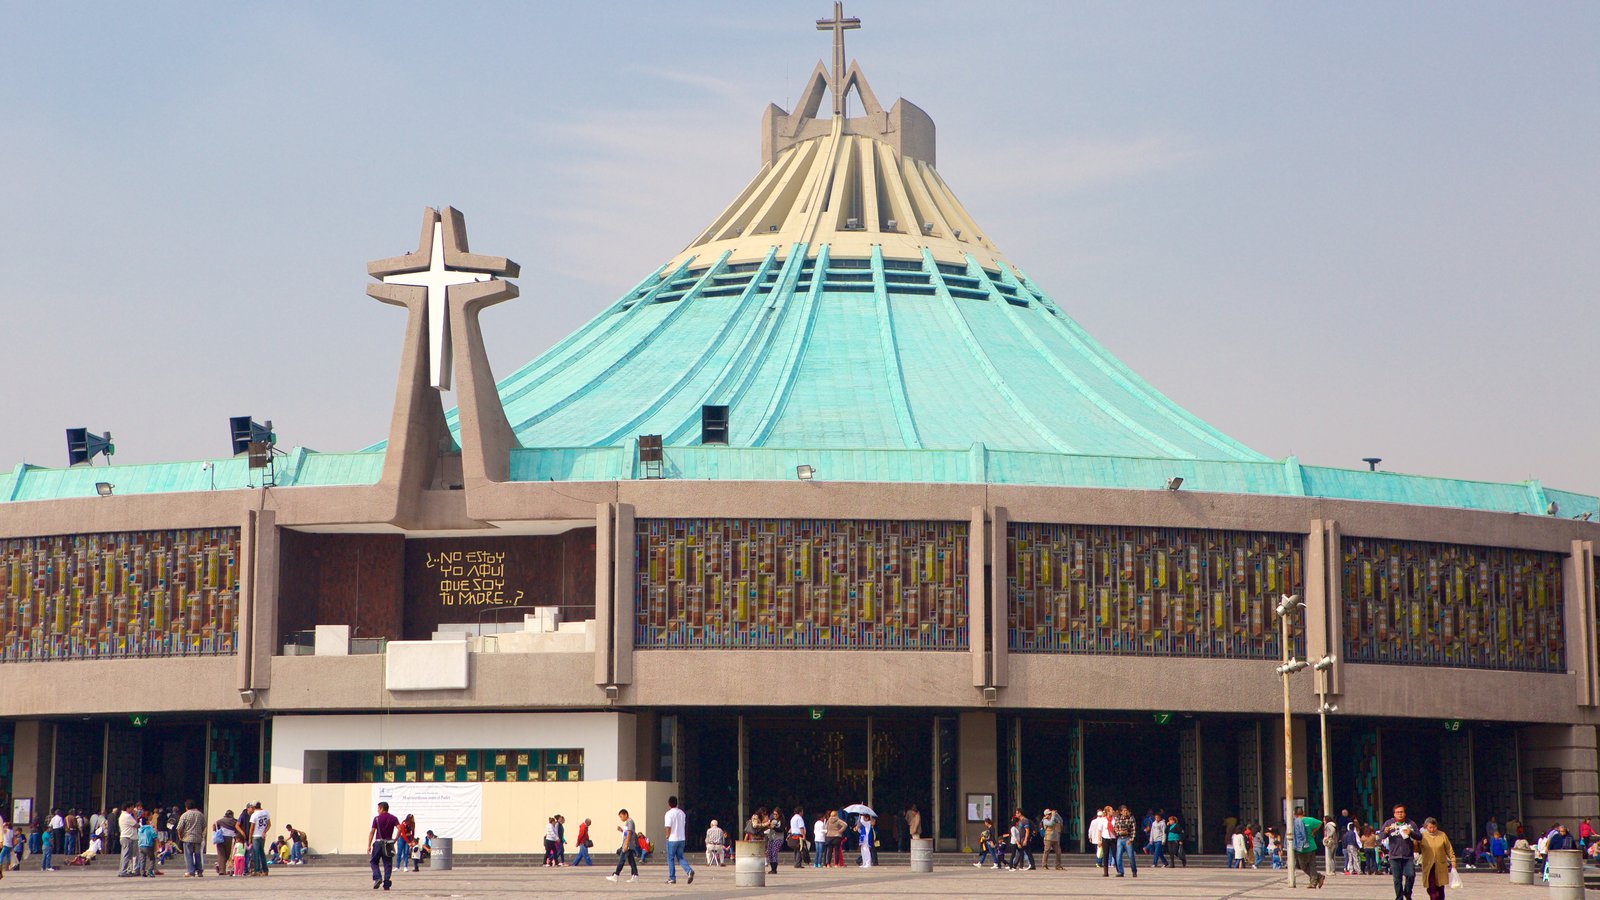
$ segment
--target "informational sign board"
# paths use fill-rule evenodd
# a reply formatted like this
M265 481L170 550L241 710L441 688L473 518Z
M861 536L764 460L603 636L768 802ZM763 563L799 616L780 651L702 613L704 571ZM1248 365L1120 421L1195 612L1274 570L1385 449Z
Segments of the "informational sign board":
M994 794L978 794L970 793L966 795L967 815L967 822L980 822L993 817Z
M438 836L465 841L478 841L482 839L483 798L481 784L401 784L381 783L373 785L373 809L380 802L388 802L390 812L401 820L407 815L415 816L418 834L431 830Z

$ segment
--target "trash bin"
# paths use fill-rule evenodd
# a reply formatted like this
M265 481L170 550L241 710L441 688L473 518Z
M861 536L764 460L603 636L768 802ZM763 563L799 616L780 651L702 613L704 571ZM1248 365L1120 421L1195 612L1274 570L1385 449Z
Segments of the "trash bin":
M910 865L912 873L931 873L933 869L934 840L930 838L912 838L910 844Z
M430 870L451 870L453 866L453 838L436 836L432 840L432 849L430 859Z
M1582 850L1555 850L1549 852L1547 866L1549 893L1550 900L1583 900L1585 894Z
M766 845L764 841L754 840L750 841L740 840L735 843L735 887L764 887L767 870Z
M1534 883L1536 875L1534 861L1534 852L1529 849L1511 849L1510 854L1509 870L1510 874L1510 883L1515 884L1530 885Z

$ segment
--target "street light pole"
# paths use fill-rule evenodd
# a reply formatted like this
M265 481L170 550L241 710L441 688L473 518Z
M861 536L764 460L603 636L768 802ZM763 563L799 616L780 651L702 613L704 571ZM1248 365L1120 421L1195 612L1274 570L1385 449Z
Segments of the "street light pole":
M1321 753L1321 776L1323 803L1323 830L1325 858L1325 875L1333 872L1334 859L1332 844L1328 839L1329 833L1328 823L1332 820L1331 793L1330 756L1328 724L1328 713L1336 711L1338 706L1327 703L1327 688L1330 675L1329 670L1335 661L1335 657L1329 654L1314 664L1318 681L1320 745ZM1335 825L1334 836L1342 839Z
M1284 830L1280 843L1286 845L1287 852L1285 857L1288 883L1289 888L1295 887L1296 878L1295 874L1293 838L1294 833L1293 822L1294 814L1293 803L1294 789L1292 712L1290 700L1289 676L1307 665L1303 662L1297 662L1292 655L1290 617L1299 601L1298 595L1282 595L1282 600L1277 608L1280 621L1283 664L1277 670L1283 682L1284 738L1284 796L1283 800Z

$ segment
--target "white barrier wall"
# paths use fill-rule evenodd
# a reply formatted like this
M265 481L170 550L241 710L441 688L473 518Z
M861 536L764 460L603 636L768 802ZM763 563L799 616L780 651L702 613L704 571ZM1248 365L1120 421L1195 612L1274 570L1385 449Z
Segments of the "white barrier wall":
M634 715L628 713L597 712L582 713L359 714L355 715L275 716L272 722L270 781L274 784L296 784L323 780L327 751L367 750L577 749L584 751L583 774L584 781L613 781L633 778L636 751Z
M656 782L589 781L552 783L548 782L482 783L481 841L455 840L454 853L541 853L545 819L558 813L565 816L569 858L573 853L578 824L585 818L592 819L591 831L597 868L614 855L618 809L627 808L645 834L664 843L662 822L667 808L667 798L676 792L676 784ZM269 841L284 833L289 824L306 833L312 851L321 854L363 854L375 810L374 784L222 784L209 787L205 812L211 821L230 809L237 815L247 803L261 801L274 824ZM421 816L416 820L419 835L435 826ZM394 807L391 812L403 819L409 810ZM689 827L703 830L708 824L691 822Z

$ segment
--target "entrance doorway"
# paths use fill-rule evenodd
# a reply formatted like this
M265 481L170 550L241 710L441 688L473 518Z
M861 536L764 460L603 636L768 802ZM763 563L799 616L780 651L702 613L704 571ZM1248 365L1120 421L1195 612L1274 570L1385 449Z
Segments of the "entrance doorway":
M152 722L139 728L125 722L110 725L106 777L109 806L120 806L130 800L142 801L147 807L180 805L188 798L202 803L205 781L206 726L204 722Z
M1146 810L1164 810L1169 816L1179 811L1182 798L1182 763L1180 745L1184 731L1175 723L1160 725L1125 721L1087 721L1083 727L1084 801L1091 810L1104 805L1127 805L1137 818L1142 818ZM1194 823L1189 823L1190 834L1194 833Z

